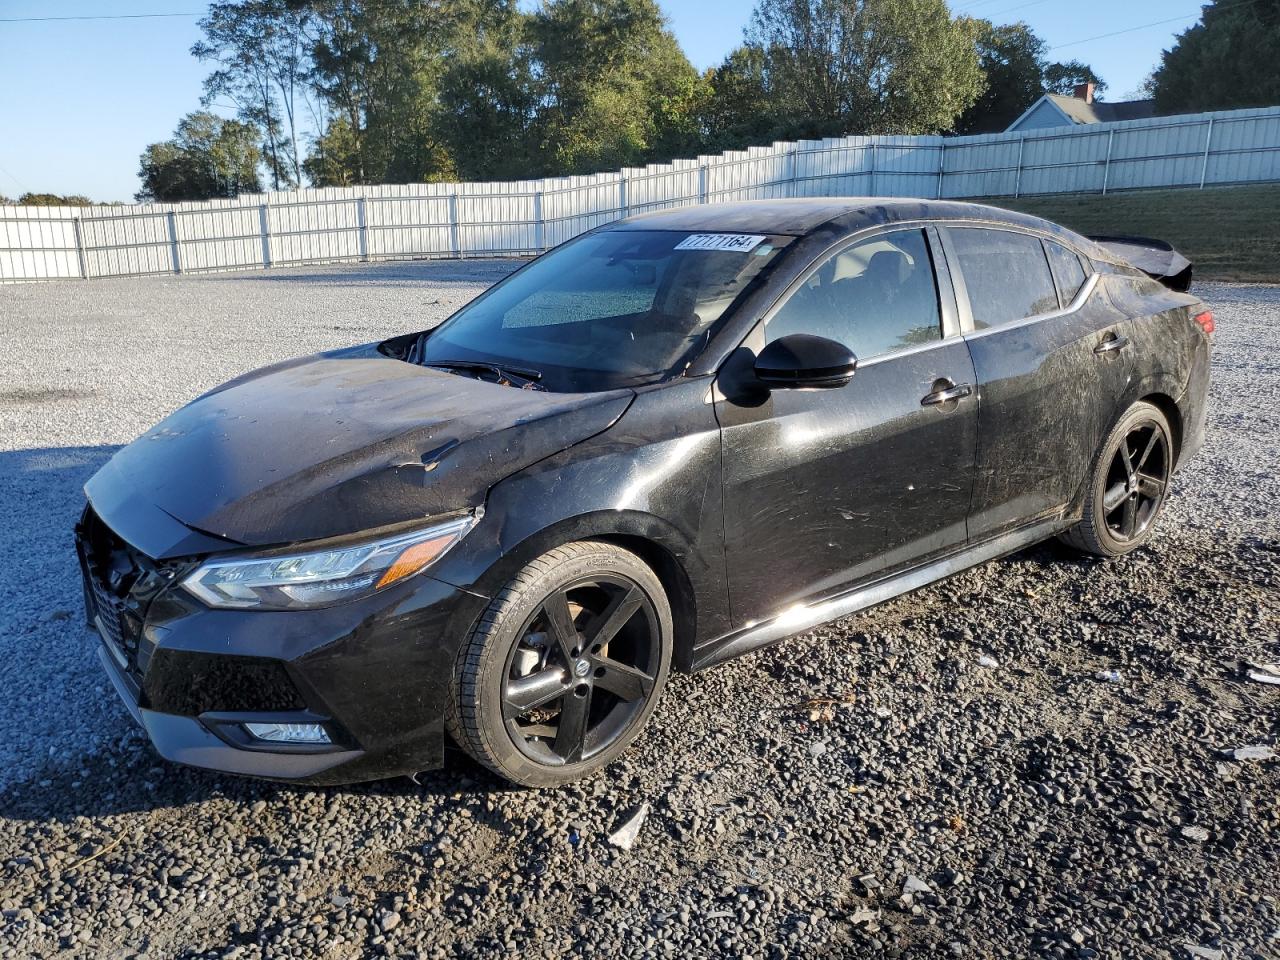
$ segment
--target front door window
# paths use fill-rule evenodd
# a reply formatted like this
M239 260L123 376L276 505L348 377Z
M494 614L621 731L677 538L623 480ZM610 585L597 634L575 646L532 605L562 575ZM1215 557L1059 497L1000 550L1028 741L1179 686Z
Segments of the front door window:
M882 235L853 245L830 256L800 286L766 324L766 342L794 333L819 335L847 345L861 361L878 357L901 349L941 339L940 311L933 267L923 231L911 230Z

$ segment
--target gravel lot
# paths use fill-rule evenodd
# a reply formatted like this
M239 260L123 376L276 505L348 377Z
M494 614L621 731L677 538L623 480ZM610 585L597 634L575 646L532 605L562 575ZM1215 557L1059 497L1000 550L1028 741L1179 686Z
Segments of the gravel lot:
M273 360L427 326L510 269L510 263L475 261L0 287L0 684L0 956L475 956L515 950L526 956L1280 957L1280 760L1238 760L1225 750L1280 742L1280 688L1248 680L1244 661L1280 661L1280 287L1203 286L1219 323L1209 445L1179 477L1175 498L1151 547L1115 563L1086 562L1044 545L697 677L675 676L650 730L628 756L593 781L549 793L509 790L469 763L421 778L349 788L299 789L215 776L166 765L151 752L101 673L85 628L70 538L85 479L116 449L183 401L238 372ZM640 803L652 809L630 853L607 845L606 836Z

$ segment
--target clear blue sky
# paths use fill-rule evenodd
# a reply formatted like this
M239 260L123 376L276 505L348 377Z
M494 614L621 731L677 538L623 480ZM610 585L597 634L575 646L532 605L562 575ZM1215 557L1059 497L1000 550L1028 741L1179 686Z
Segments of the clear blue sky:
M187 53L199 36L194 15L154 19L0 23L0 194L14 197L23 192L83 193L96 200L130 201L137 188L138 157L146 144L167 138L181 115L197 108L206 68ZM1196 21L1200 0L952 0L953 10L1002 22L1025 20L1053 47L1052 58L1088 61L1110 84L1109 97L1119 100L1138 86L1179 31ZM739 41L753 5L752 0L660 0L686 53L699 69L714 65ZM206 4L193 0L0 0L0 22L6 18L149 13L199 14ZM1183 19L1110 38L1075 43L1107 33L1182 15Z

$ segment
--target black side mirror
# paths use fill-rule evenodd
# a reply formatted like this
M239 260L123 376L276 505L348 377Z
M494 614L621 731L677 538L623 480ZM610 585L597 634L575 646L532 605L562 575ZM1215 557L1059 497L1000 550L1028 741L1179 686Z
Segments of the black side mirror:
M826 389L842 387L850 382L856 370L857 358L849 348L833 340L806 334L792 334L773 341L763 348L753 364L757 380L771 388Z

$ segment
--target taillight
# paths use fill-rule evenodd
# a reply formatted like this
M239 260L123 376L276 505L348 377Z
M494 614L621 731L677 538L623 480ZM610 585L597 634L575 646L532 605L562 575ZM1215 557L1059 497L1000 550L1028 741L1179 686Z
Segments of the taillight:
M1215 331L1215 321L1212 312L1208 311L1204 311L1194 317L1195 322L1200 326L1207 335L1212 335Z

